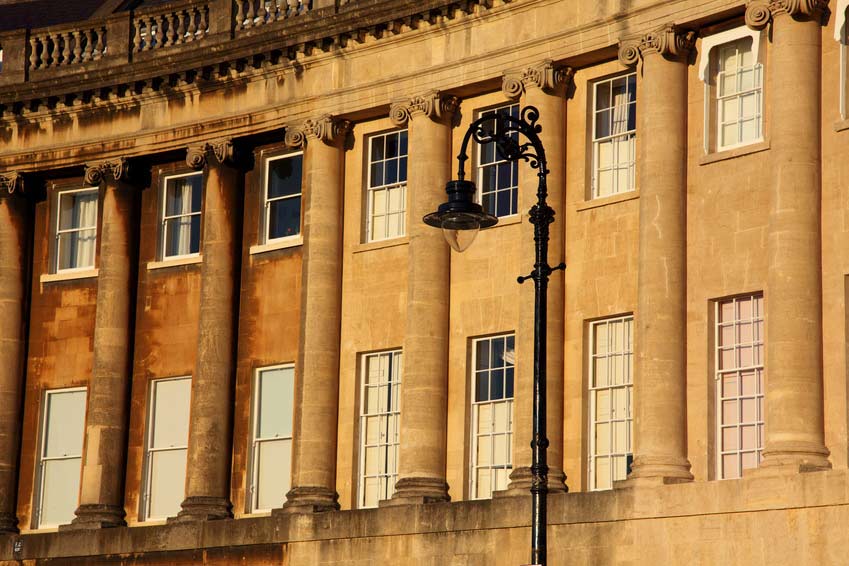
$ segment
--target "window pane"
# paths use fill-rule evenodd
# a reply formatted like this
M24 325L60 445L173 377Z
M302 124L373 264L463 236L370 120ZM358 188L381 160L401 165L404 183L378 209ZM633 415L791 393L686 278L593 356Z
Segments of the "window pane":
M148 519L163 519L175 516L180 510L184 495L187 450L183 449L151 452L150 489L150 499Z
M64 392L48 393L46 397L47 407L47 428L43 453L45 457L81 456L85 426L86 398L86 391L68 391Z
M197 253L197 249L193 249L193 237L192 230L195 219L199 220L198 216L184 216L180 217L167 219L164 226L165 234L165 256L168 257Z
M300 233L301 203L301 196L269 202L269 215L268 240L296 235Z
M259 443L257 486L257 509L265 510L281 507L290 488L291 462L291 440L276 440Z
M262 371L259 378L258 423L258 434L259 438L291 437L292 432L294 386L294 368L283 368L279 369Z
M38 524L39 527L45 527L62 525L70 523L75 517L75 511L78 505L81 467L81 458L71 458L73 459L47 461L43 462L43 487L41 503L41 512Z
M191 379L158 380L153 383L154 410L153 421L152 448L187 447L191 389Z
M279 197L293 195L301 193L303 155L295 155L276 159L268 160L268 177L267 198L271 199Z

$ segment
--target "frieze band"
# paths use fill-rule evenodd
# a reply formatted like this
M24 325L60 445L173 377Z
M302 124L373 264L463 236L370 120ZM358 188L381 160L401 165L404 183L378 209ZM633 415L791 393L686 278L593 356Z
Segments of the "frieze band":
M188 146L187 151L186 164L193 169L202 169L208 162L210 157L214 157L219 163L231 162L234 157L234 148L232 140L229 138Z
M459 100L456 96L445 95L437 91L430 91L422 95L415 96L406 100L393 102L390 107L390 119L395 126L401 127L405 125L411 117L417 114L422 114L436 121L443 120L450 120L459 108Z
M552 94L563 92L571 86L574 75L574 68L563 66L557 66L550 60L545 60L540 63L518 71L509 71L504 73L502 80L502 92L508 98L514 99L518 98L529 88L537 88Z
M650 53L657 53L668 59L687 59L695 46L696 32L689 30L683 30L672 24L667 24L639 37L620 41L618 56L621 63L626 66L636 65L639 59Z
M85 168L84 181L87 185L95 186L108 179L119 180L126 179L128 172L128 161L123 156L115 159L99 161L86 164Z
M352 127L352 123L348 120L336 118L329 114L325 114L315 119L308 119L298 126L287 128L285 135L285 142L287 146L301 148L310 140L319 140L329 145L342 141L345 138Z

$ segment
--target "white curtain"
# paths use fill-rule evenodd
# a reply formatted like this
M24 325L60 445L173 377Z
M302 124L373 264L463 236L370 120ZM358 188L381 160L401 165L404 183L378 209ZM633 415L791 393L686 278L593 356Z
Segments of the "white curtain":
M168 197L169 201L166 210L167 219L165 228L167 237L166 242L166 256L177 256L191 253L192 187L191 178L179 178L170 181L171 185L168 191Z
M612 128L611 135L620 134L628 131L628 119L629 107L627 93L624 88L618 92L614 92L613 99Z
M96 244L96 229L98 192L91 193L78 195L75 200L73 226L79 227L80 231L76 233L76 245L72 242L73 268L94 267L94 260Z
M192 184L186 179L182 179L178 187L179 195L180 212L183 216L180 218L177 238L178 254L183 255L191 253L190 244L191 246L191 224L192 218L191 214L192 196Z

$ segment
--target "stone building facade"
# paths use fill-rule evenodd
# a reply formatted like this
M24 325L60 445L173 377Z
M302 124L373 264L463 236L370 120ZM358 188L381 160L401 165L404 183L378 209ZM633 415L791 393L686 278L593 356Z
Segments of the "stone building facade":
M348 0L196 0L56 3L0 2L0 532L0 564L511 565L526 563L529 554L533 292L515 280L531 268L533 239L527 211L535 199L536 171L504 162L491 146L477 147L470 163L482 204L500 220L461 255L420 219L441 203L465 129L479 116L537 107L550 166L549 197L556 214L550 260L568 267L552 276L548 309L549 564L846 564L849 512L849 382L846 300L849 295L849 118L846 0Z

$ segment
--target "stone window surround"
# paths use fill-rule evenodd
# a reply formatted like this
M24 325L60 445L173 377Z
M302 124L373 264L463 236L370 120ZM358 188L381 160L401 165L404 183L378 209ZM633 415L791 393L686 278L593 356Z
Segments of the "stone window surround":
M763 48L761 44L762 38L761 31L754 30L742 23L738 26L705 36L701 41L698 51L698 77L704 84L704 109L703 116L704 156L725 155L729 157L735 157L746 152L745 148L752 146L759 146L767 142L766 98L767 92L765 76L765 66L762 55ZM718 134L714 125L716 119L715 112L713 108L716 98L715 90L717 86L712 84L711 78L715 73L715 57L712 53L714 49L726 44L742 39L750 36L752 40L752 56L754 61L760 64L761 73L760 130L760 137L754 141L741 143L719 149L717 146Z
M613 81L620 78L627 78L631 75L635 76L634 89L637 90L638 73L632 70L587 79L587 101L588 107L586 129L589 142L588 148L589 178L587 201L594 201L607 199L636 191L636 164L638 160L636 145L636 121L633 129L634 139L633 159L634 163L630 187L608 195L596 196L596 185L598 181L596 171L597 164L596 159L596 147L600 142L595 139L595 124L597 87L603 83ZM630 130L619 134L610 134L607 138L618 137L631 133ZM635 91L635 114L638 103ZM631 104L626 101L626 105Z
M360 244L374 244L408 237L407 225L409 221L407 218L410 205L410 196L407 188L408 178L402 183L397 183L393 186L398 187L402 186L404 194L403 198L404 204L403 218L404 226L399 234L392 236L372 239L370 235L372 222L371 213L371 207L374 191L371 186L371 152L372 144L375 139L384 137L390 134L403 132L407 133L407 152L404 156L407 160L407 173L409 169L409 136L407 127L393 127L388 129L376 131L368 134L364 137L363 178L364 195L362 200L363 234ZM384 190L391 187L388 185L381 185L379 190ZM400 145L398 158L400 158Z
M485 166L496 166L504 161L497 157L497 153L495 161L485 164L481 164L482 154L482 147L478 144L473 144L474 159L475 167L475 179L477 186L477 192L475 196L476 202L483 205L483 171ZM477 119L481 117L485 114L494 112L516 106L517 112L521 105L516 101L510 101L475 109L473 118ZM505 220L517 216L521 216L522 212L519 208L517 203L517 213L500 216L495 214L498 218L500 223ZM509 188L513 193L512 199L518 201L518 183L514 186ZM520 165L514 162L512 165L514 171Z
M258 228L256 244L250 245L249 254L253 255L275 250L300 246L303 244L304 224L303 183L303 174L301 181L301 193L302 203L300 209L301 216L299 233L291 236L268 240L267 235L267 215L265 210L267 190L268 162L274 160L299 155L304 156L304 149L295 149L285 143L259 149L256 153L261 164L257 182L258 207L256 208L259 220L257 224Z
M176 178L183 178L197 176L201 177L201 208L196 212L190 212L188 216L197 215L201 220L198 226L199 232L202 224L203 173L196 171L187 171L183 172L174 172L161 175L158 184L158 196L157 209L158 213L157 248L157 262L159 265L153 268L160 267L164 264L169 264L176 265L190 263L196 258L200 256L201 234L198 234L198 241L199 247L197 252L176 255L166 256L165 225L165 212L167 204L167 200L166 193L168 180Z
M49 229L49 239L47 247L48 262L46 266L46 271L39 276L40 283L50 283L94 278L98 276L99 255L100 247L100 228L102 212L102 195L97 187L86 187L83 178L68 178L47 183L47 200L48 206L47 217ZM69 269L58 271L57 266L58 259L57 255L58 251L56 234L59 212L58 208L59 194L71 191L81 191L83 190L98 190L98 196L95 253L93 267L77 269Z
M147 270L151 271L176 267L197 265L203 262L202 249L196 254L182 257L162 259L161 254L162 247L161 212L164 208L164 180L171 176L187 174L195 172L186 165L183 161L151 166L151 187L157 187L154 206L157 212L157 224L155 250L152 259L145 263ZM201 248L202 246L203 217L201 213ZM139 243L141 251L141 245L145 235L142 235L142 239Z

